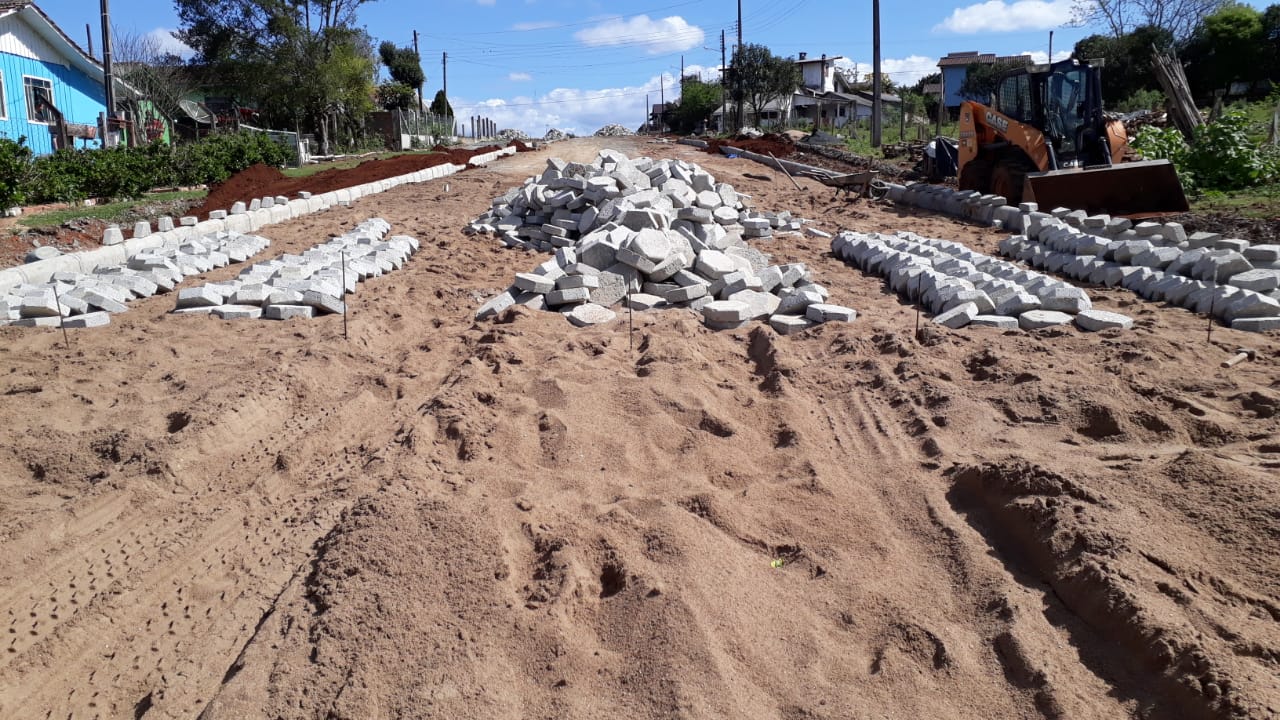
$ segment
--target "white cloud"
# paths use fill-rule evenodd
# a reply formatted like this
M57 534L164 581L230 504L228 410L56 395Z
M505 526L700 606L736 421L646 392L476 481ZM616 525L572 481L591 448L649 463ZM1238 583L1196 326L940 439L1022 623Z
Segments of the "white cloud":
M500 128L517 128L536 138L542 137L550 127L580 135L590 135L605 124L618 123L634 130L644 123L647 94L649 103L658 104L665 88L665 99L669 101L679 96L679 79L676 73L667 72L660 76L652 76L642 83L617 87L585 89L579 88L558 88L537 97L523 96L508 98L493 98L477 102L455 97L453 104L459 114L467 117L475 115L492 119ZM715 75L716 68L690 64L685 69L688 75L700 74L709 79Z
M152 43L160 53L176 55L184 59L189 59L195 55L195 51L173 35L174 30L163 28L155 28L146 35L147 40Z
M1049 62L1048 51L1035 51L1025 50L1017 54L1024 55L1031 55L1033 63L1040 64L1044 64ZM1069 50L1060 50L1053 53L1053 62L1069 59L1073 52Z
M905 86L913 85L922 78L928 75L939 72L937 65L939 58L917 55L913 55L905 58L882 58L881 65L881 73L888 74L894 85ZM860 62L854 63L848 59L836 61L837 67L845 69L855 69L860 79L871 76L873 68L872 63Z
M587 46L596 47L631 46L643 47L647 53L652 55L682 51L701 46L706 36L701 28L688 24L680 15L654 20L645 15L639 15L628 19L616 18L606 20L597 25L576 32L573 36Z
M510 29L517 31L529 31L553 28L558 27L560 24L554 21L531 21L515 23Z
M960 34L969 34L1052 29L1071 22L1074 0L989 0L953 10L950 16L933 28L935 32L948 32Z
M522 72L513 72L508 75L508 81L524 82L532 80L532 76L528 73Z

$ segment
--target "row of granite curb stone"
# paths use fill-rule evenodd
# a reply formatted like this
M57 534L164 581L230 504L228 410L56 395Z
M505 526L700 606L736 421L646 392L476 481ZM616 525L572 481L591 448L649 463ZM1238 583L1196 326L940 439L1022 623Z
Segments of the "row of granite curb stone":
M685 307L701 313L704 324L714 329L732 329L763 319L784 335L830 320L854 320L854 310L826 303L829 294L802 264L770 265L768 255L748 246L743 236L768 237L774 224L798 222L786 215L755 216L745 209L737 192L696 165L677 160L633 159L605 149L592 164L570 164L551 158L544 173L494 201L492 210L467 228L472 232L487 230L504 233L507 246L533 250L554 247L554 256L527 273L517 274L513 285L481 305L475 318L487 319L515 305L562 312L573 324L583 326L612 321L617 315L610 307L624 302L639 310ZM548 237L532 242L509 236L524 227L537 228ZM557 210L544 218L547 207Z
M24 283L43 283L59 272L91 273L100 267L125 265L128 259L142 251L162 246L171 241L182 241L219 232L253 233L269 225L277 224L339 206L349 205L362 197L380 193L401 185L426 182L448 176L465 169L463 165L447 163L419 171L320 194L301 192L298 198L273 197L235 203L229 210L211 212L209 220L199 221L194 217L181 218L177 224L170 218L159 218L153 232L150 222L138 223L134 238L124 239L120 228L109 228L104 235L104 246L93 250L67 254L0 270L0 293ZM470 158L469 165L483 165L516 152L513 146Z
M1031 330L1073 323L1087 331L1132 328L1133 320L1124 315L1094 309L1085 291L1066 282L972 250L960 242L922 237L908 231L891 234L844 231L832 239L832 254L869 274L885 277L891 290L935 315L933 322L955 330L968 326Z
M122 265L100 266L90 273L58 271L47 282L21 284L0 295L0 325L79 328L98 327L110 324L110 314L125 312L130 301L172 291L184 278L244 261L268 247L271 241L263 237L223 231L182 240L168 240L163 245L143 250L131 257Z
M224 319L275 319L310 318L316 315L345 312L344 295L355 292L358 282L389 273L402 267L419 247L419 241L409 236L386 236L392 226L381 218L373 218L360 224L350 231L297 254L284 254L266 261L254 263L240 272L236 279L183 289L177 295L175 314L208 314Z
M1002 196L919 183L910 185L889 184L886 199L1018 233L1000 242L1000 253L1048 271L1095 284L1128 289L1146 300L1167 302L1200 313L1210 313L1234 329L1256 332L1280 329L1280 244L1256 244L1207 232L1187 233L1179 222L1141 222L1065 208L1042 212L1035 202L1010 207Z

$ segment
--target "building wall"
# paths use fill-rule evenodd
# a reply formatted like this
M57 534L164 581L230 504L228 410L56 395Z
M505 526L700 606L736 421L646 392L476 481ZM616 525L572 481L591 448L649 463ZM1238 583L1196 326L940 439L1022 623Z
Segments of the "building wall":
M967 74L967 65L946 67L942 69L946 107L951 108L958 107L962 101L969 98L961 95L959 90L963 83Z
M24 135L35 154L48 154L54 150L48 124L29 122L24 80L25 75L49 80L52 84L53 103L63 114L67 122L97 126L100 113L105 112L105 95L103 87L80 71L73 68L46 42L41 39L18 15L14 14L0 19L0 75L3 81L3 117L0 121L0 136L15 140ZM90 146L97 146L99 141L91 141Z

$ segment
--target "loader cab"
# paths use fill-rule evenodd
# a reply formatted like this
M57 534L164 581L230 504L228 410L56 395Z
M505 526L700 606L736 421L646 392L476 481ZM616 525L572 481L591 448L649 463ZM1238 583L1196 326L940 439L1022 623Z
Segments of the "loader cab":
M997 111L1035 128L1044 134L1046 143L1051 151L1051 169L1105 165L1111 165L1111 154L1107 141L1101 103L1099 68L1073 59L1047 65L1030 66L1007 72L997 84L992 105Z

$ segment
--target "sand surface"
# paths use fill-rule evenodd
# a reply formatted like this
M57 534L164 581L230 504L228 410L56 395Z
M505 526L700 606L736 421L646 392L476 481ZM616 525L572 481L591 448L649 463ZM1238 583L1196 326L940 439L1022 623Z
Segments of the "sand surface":
M802 261L859 320L783 338L764 328L712 333L689 310L636 313L632 345L625 320L582 331L554 313L514 312L500 322L473 322L477 304L542 259L459 231L497 195L540 170L549 155L588 162L599 148L696 161L770 210L791 210L830 231L911 229L994 252L998 234L942 218L843 200L809 179L800 191L762 166L636 139L588 138L554 145L426 185L408 186L271 229L272 253L301 250L373 215L424 242L405 269L366 283L352 299L348 342L339 317L281 323L170 316L172 295L137 302L107 328L73 333L69 351L57 332L0 328L0 617L6 628L0 659L0 718L737 718L795 720L866 718L1274 718L1280 716L1280 369L1277 337L1216 330L1207 343L1204 319L1115 290L1089 289L1097 306L1135 316L1133 332L935 330L913 337L914 309L830 255L827 241L787 236L757 244L780 261ZM1260 360L1223 371L1218 363L1240 344L1258 348Z

